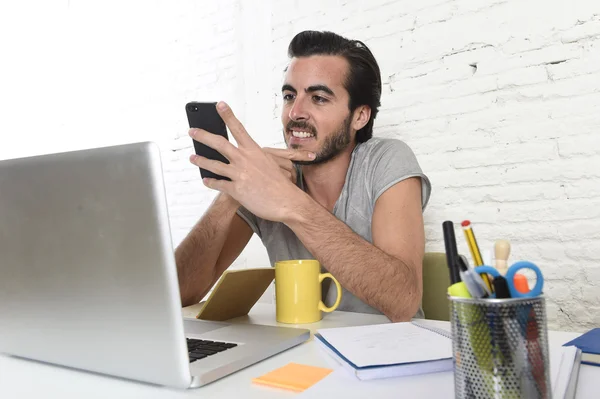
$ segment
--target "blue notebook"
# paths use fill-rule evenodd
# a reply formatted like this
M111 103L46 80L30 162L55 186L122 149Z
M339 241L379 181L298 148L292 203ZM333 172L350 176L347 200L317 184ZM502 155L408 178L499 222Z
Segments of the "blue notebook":
M584 364L596 366L600 366L600 328L595 328L575 339L563 345L564 346L575 346L583 351L581 364Z

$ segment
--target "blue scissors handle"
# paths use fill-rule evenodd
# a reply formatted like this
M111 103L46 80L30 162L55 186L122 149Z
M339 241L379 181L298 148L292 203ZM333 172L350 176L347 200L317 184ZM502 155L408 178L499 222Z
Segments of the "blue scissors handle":
M530 262L526 261L519 261L511 266L508 270L505 276L512 298L536 297L541 295L544 283L543 275L540 269L534 264ZM527 293L523 293L517 290L514 285L514 278L517 273L523 269L529 269L535 272L536 276L536 283L534 287Z
M508 287L512 298L517 298L534 297L539 296L542 292L544 281L541 270L533 263L526 261L519 261L511 266L504 277L506 278ZM517 290L514 285L514 277L521 269L529 269L534 271L536 275L536 284L529 292L523 293ZM479 274L489 274L495 277L501 276L498 270L490 266L480 266L473 269Z
M473 269L479 274L489 274L495 277L501 276L501 275L497 269L493 267L485 265L481 266L478 266Z

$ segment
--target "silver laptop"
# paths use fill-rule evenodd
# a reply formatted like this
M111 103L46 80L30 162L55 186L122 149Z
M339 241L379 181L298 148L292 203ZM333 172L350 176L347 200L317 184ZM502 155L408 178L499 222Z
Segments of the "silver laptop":
M307 340L310 332L304 329L221 323L183 319L167 209L159 149L153 143L138 143L117 146L0 161L0 352L11 355L129 379L180 388L197 387L211 382Z

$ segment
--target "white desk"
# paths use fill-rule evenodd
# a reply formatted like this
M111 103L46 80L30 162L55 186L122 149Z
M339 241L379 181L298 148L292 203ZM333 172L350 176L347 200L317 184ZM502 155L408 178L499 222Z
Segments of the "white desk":
M299 395L293 392L251 384L251 379L292 362L332 368L339 367L311 341L307 342L204 387L189 391L165 388L88 373L0 355L0 398L182 398L186 397L213 398L289 398ZM379 398L396 397L416 398L421 397L453 398L453 376L451 372L367 382L374 396ZM384 316L339 312L335 312L326 316L321 322L302 326L313 331L322 328L383 323L388 321ZM577 398L596 398L600 389L600 367L581 366ZM251 311L249 316L236 319L231 322L276 325L274 305L258 304ZM551 349L556 348L579 334L552 331L549 336ZM335 396L346 399L365 396L348 383L337 386ZM184 316L195 316L195 309L184 309ZM310 398L310 389L302 395Z

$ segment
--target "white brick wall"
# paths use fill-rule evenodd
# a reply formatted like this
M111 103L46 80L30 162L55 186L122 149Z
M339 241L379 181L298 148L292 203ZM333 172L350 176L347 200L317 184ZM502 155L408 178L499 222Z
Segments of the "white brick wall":
M562 1L520 0L321 1L274 1L226 0L218 2L179 1L175 2L109 1L96 4L81 0L30 3L4 2L0 5L0 158L149 139L158 141L164 150L164 163L174 242L178 243L206 209L215 194L202 187L198 171L186 162L192 150L182 105L191 100L228 100L260 145L281 146L280 91L288 41L302 29L328 29L369 44L381 66L384 92L375 135L404 139L413 149L433 184L433 196L425 214L428 251L442 250L441 221L471 219L481 247L490 248L496 238L509 238L513 244L512 260L529 259L543 267L547 280L548 309L551 328L582 330L600 325L600 140L596 132L600 124L600 4L595 0ZM260 241L254 238L233 267L268 266L268 259ZM458 229L459 251L469 253Z
M285 62L285 47L295 32L305 29L327 29L364 41L371 47L380 64L384 86L381 112L376 122L376 135L402 138L412 147L433 184L433 196L425 214L428 251L443 250L441 221L471 219L481 248L490 248L497 238L509 238L514 246L511 260L530 259L543 267L547 279L548 309L551 328L581 330L600 325L600 194L600 139L596 131L600 126L600 5L597 1L471 0L383 1L330 2L325 10L322 2L280 2L273 14L273 46L282 66ZM460 251L469 254L461 232L457 229Z

